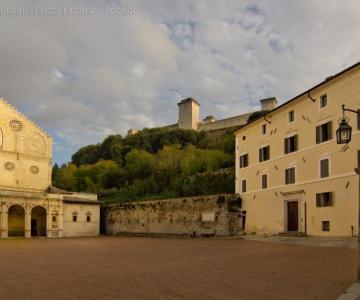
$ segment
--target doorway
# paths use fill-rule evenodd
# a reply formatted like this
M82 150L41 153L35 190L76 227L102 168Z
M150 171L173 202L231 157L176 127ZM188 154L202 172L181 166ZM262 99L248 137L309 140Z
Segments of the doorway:
M42 236L46 236L46 209L41 206L37 206L32 209L31 214L31 236L33 237Z
M23 207L19 205L13 205L9 208L8 213L8 236L13 237L17 237L22 236L23 238L25 231L25 211Z
M295 232L299 230L298 217L298 201L288 201L287 203L286 201L287 209L287 231L295 231Z

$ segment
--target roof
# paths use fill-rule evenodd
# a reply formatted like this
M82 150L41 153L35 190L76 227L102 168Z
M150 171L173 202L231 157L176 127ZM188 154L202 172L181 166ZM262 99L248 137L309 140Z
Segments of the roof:
M233 133L235 134L261 118L263 118L277 110L278 110L286 106L295 101L301 97L309 93L324 84L328 83L333 80L346 73L360 66L360 61L356 63L334 75L326 77L327 78L323 81L314 86L300 94L289 100L278 106L272 110L271 110L264 115L248 123L239 129L235 132Z
M13 105L8 102L3 98L0 98L0 102L1 102L11 110L15 112L17 114L22 118L26 120L31 124L39 131L41 132L48 137L52 138L51 137L47 132L34 122L21 112L16 109Z
M200 105L200 103L195 99L191 97L190 98L184 99L179 102L178 101L178 105L179 105L189 102L193 102L197 104L199 107Z

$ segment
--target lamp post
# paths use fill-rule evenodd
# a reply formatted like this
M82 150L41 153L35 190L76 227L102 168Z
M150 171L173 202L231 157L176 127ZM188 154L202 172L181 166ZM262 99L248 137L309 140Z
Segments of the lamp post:
M351 140L351 135L352 129L350 125L348 123L349 119L345 117L345 111L352 112L358 114L360 114L360 112L355 110L345 108L345 107L344 103L342 106L342 110L343 116L340 120L339 123L339 127L336 132L337 144L348 144ZM356 169L355 167L355 171L359 176L359 193L358 198L359 196L358 207L358 267L357 278L359 282L360 280L360 169L359 165Z

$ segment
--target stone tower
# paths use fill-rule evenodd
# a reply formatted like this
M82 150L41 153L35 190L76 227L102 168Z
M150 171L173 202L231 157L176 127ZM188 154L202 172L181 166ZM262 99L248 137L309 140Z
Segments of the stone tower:
M200 105L198 101L192 98L188 98L183 100L182 100L178 103L179 109L179 115L178 128L187 129L191 129L196 130L198 129Z

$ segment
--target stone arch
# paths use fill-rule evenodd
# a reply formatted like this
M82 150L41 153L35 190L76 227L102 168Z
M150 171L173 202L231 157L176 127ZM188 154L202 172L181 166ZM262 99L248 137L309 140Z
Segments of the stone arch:
M46 236L47 224L47 212L46 208L40 205L36 205L38 206L34 206L31 210L31 235L32 237L41 236Z
M17 204L14 204L9 207L8 212L8 236L25 236L25 208L21 205Z

